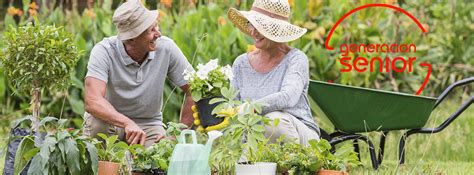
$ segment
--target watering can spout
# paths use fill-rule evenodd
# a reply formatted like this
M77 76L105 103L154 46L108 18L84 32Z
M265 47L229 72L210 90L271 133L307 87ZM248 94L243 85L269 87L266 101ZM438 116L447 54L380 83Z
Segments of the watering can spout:
M209 133L208 131L208 136L209 136L208 140L205 146L207 148L205 149L210 149L212 146L213 141L219 137L223 135L223 133L219 131L210 131Z

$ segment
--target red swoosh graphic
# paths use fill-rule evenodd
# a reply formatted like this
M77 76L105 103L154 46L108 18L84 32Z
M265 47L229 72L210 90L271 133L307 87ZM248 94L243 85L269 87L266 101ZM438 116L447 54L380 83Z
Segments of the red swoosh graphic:
M325 44L326 49L330 50L334 50L335 49L329 46L329 41L334 31L341 22L346 18L351 15L351 14L363 9L371 7L384 7L393 9L397 11L401 12L406 15L414 21L423 32L423 33L427 32L426 30L418 20L418 19L403 9L399 7L387 4L368 4L356 8L343 15L336 23L331 29L326 39Z

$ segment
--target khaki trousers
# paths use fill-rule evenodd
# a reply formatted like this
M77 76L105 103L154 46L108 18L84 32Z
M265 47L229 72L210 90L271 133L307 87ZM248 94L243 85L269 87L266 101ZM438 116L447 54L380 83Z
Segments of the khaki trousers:
M124 128L120 128L112 125L104 121L93 116L86 112L84 115L84 121L83 125L84 131L84 135L91 137L98 138L97 135L99 133L103 133L107 135L118 135L119 140L125 141L125 135ZM158 135L165 135L166 132L163 126L159 125L152 125L145 123L136 123L147 135L145 143L145 147L148 147L154 144Z
M270 142L274 143L280 136L285 136L285 141L294 141L303 145L308 146L308 141L314 139L319 140L319 136L316 131L312 130L299 120L295 117L290 114L279 111L274 111L276 112L271 112L265 115L271 119L271 120L280 119L279 123L276 127L272 126L265 126L266 129L265 134L265 138L270 138Z

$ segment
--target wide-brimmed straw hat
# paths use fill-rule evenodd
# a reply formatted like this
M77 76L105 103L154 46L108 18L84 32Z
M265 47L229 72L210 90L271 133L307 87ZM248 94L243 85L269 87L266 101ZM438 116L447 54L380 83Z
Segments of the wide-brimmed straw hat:
M288 42L297 39L306 33L307 29L289 23L290 11L290 6L287 0L255 0L250 11L240 11L234 8L230 8L227 14L232 23L236 26L243 32L250 35L250 32L248 27L249 23L253 25L258 32L267 38L273 41L278 42Z
M113 22L117 28L118 32L118 38L121 40L125 40L132 39L137 37L157 21L159 14L157 10L150 11L139 2L139 0L128 0L128 1L119 6L115 11L113 17Z

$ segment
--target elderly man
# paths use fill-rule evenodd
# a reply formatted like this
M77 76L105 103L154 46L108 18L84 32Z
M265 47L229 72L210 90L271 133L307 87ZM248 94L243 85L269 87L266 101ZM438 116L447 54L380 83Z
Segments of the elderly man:
M156 10L152 11L148 10L137 0L129 0L117 8L113 16L113 22L118 30L118 35L103 39L92 49L87 67L88 71L85 80L85 106L86 112L84 118L84 133L95 138L98 133L117 134L119 138L130 144L141 144L147 147L161 139L165 133L161 110L163 95L164 84L166 77L176 86L180 87L186 94L185 102L183 107L180 121L190 127L193 122L191 108L193 102L189 92L189 87L182 74L185 69L191 66L174 41L169 38L162 36L157 25L158 14Z

